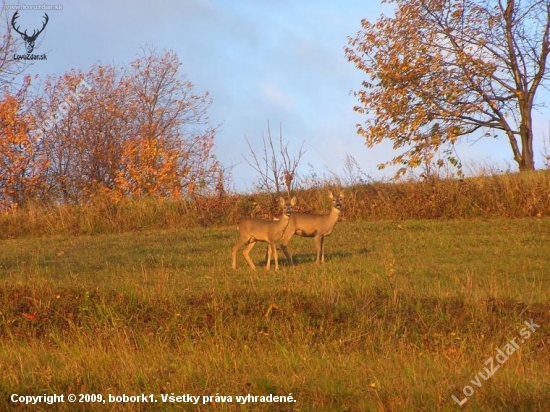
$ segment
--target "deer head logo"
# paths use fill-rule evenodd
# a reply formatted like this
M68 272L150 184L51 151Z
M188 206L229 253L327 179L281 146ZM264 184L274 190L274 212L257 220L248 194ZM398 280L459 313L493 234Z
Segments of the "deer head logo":
M18 15L18 11L16 11L11 20L12 26L16 32L20 34L25 43L25 48L26 46L27 53L32 53L34 48L34 44L39 34L43 31L47 24L49 19L48 15L45 12L45 20L41 29L37 31L38 30L33 30L33 33L30 37L27 33L27 29L23 32L19 31L19 26L17 27L15 26L16 20L19 16Z

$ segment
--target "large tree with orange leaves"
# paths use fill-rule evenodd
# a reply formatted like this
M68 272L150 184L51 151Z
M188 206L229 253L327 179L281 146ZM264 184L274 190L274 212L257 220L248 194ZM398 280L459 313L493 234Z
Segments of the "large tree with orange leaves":
M381 16L376 22L362 21L362 28L345 49L347 58L369 76L355 94L360 103L353 110L368 116L364 124L359 124L357 130L370 147L388 139L399 152L392 160L379 166L402 165L397 175L404 173L406 168L432 162L434 156L440 149L447 150L464 136L479 133L483 136L505 135L510 145L513 157L520 171L534 170L532 110L537 104L537 92L550 78L550 70L547 62L550 51L550 3L545 0L387 0L396 7L394 17ZM448 161L457 162L453 155L448 155Z
M152 195L166 197L180 195L184 192L192 194L197 187L213 183L219 166L212 153L214 143L215 129L208 125L207 110L211 103L208 93L198 94L194 92L194 85L179 74L181 64L174 52L168 52L162 55L149 51L144 51L141 56L131 63L129 72L125 75L122 82L130 92L129 104L132 112L136 114L129 125L131 132L123 145L121 166L117 173L117 189L128 196Z

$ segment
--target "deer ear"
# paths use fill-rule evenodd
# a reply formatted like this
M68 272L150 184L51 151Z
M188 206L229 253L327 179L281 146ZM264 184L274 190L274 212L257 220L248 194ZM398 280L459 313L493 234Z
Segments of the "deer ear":
M329 199L333 199L334 196L333 195L331 191L329 189Z
M296 203L296 197L293 197L291 200L291 204L293 207Z
M344 198L344 192L342 191L340 191L340 195L339 196L340 198Z
M280 197L279 202L281 206L284 206L285 204L285 199L282 197Z

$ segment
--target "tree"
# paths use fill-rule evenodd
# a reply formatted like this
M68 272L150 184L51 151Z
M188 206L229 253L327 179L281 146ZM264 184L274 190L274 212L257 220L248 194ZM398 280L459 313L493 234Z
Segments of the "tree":
M486 137L504 134L509 142L514 159L521 171L534 170L532 112L539 103L536 99L537 92L550 78L547 62L550 49L550 1L540 0L387 0L396 6L395 17L382 16L374 23L362 19L362 29L355 38L349 38L345 52L348 60L370 77L362 83L362 88L353 94L360 100L354 111L369 116L364 124L357 124L358 134L365 138L369 148L387 139L393 142L394 149L404 149L394 159L378 166L402 165L397 174L402 175L407 168L431 162L435 154L442 149L451 163L457 162L452 153L452 146L464 136L481 131ZM439 160L437 165L442 166L444 160Z
M280 124L279 136L278 141L274 141L271 131L269 121L267 128L267 138L262 136L263 149L261 156L256 152L247 138L245 138L249 149L249 158L242 156L248 165L254 169L258 175L258 179L256 185L257 190L271 193L275 192L275 199L278 200L281 195L283 185L286 189L287 198L290 199L292 190L295 189L297 173L298 168L305 151L302 144L297 152L292 158L289 152L288 143L283 141L282 128Z
M44 86L33 107L35 118L42 119L37 134L41 139L50 164L47 176L51 199L59 202L79 203L90 199L99 194L115 199L147 197L176 197L215 185L219 175L219 164L212 153L216 128L209 126L207 111L211 103L208 93L198 94L193 91L194 85L183 79L179 71L181 64L174 52L158 53L154 51L144 51L125 69L109 65L97 64L85 73L73 70L61 76L50 76L44 81Z
M26 76L21 90L15 95L10 94L6 89L0 102L0 212L13 209L36 197L42 184L42 178L48 165L47 159L43 155L41 148L41 142L31 138L28 131L33 127L34 119L28 110L28 88L30 84L30 78Z
M216 129L208 126L207 110L211 103L208 93L201 95L193 92L194 85L190 82L182 79L178 72L181 65L175 53L171 52L160 55L153 51L143 50L142 55L131 63L131 68L127 76L128 87L131 92L130 104L136 114L132 126L131 138L124 144L122 166L117 176L119 187L132 196L153 195L168 197L181 194L183 190L191 195L197 189L214 183L217 179L219 164L212 155Z
M44 149L50 162L47 175L49 195L52 201L64 203L77 203L83 201L99 191L114 189L116 173L119 167L123 141L127 138L129 118L136 116L128 103L128 90L121 86L121 77L116 68L108 65L95 65L86 73L74 70L59 76L47 76L33 106L34 117L39 120L37 127L31 134L42 140Z

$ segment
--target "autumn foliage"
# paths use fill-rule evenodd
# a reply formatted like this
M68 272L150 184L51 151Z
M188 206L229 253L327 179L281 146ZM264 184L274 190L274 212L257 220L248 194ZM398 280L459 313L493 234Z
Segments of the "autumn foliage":
M8 210L15 207L28 198L38 196L42 186L42 178L48 166L48 162L45 155L41 149L40 143L33 140L28 133L29 129L35 122L31 114L26 111L30 78L26 77L22 88L16 96L5 91L0 102L0 210Z
M38 200L51 203L87 203L98 197L116 202L124 200L145 197L177 199L197 192L213 190L220 175L220 166L212 153L216 128L209 125L207 111L211 103L208 93L198 94L194 92L194 86L179 73L181 64L173 51L160 54L153 51L145 51L126 68L97 64L86 73L74 70L60 76L51 76L44 79L40 92L30 96L29 81L19 95L13 96L6 92L0 104L2 127L0 143L1 163L1 201L3 210L26 202Z
M376 22L362 20L362 28L349 42L346 52L347 59L368 76L355 93L359 103L354 110L366 116L365 123L357 125L357 130L370 147L388 139L397 153L393 159L380 165L381 169L388 164L402 166L398 175L410 168L436 161L440 167L447 160L457 166L458 160L454 155L454 144L464 136L471 135L477 138L501 136L509 142L513 157L520 171L534 170L532 110L537 106L536 94L542 84L550 80L550 71L547 62L550 51L550 3L546 0L388 0L396 7L394 17L381 16Z

